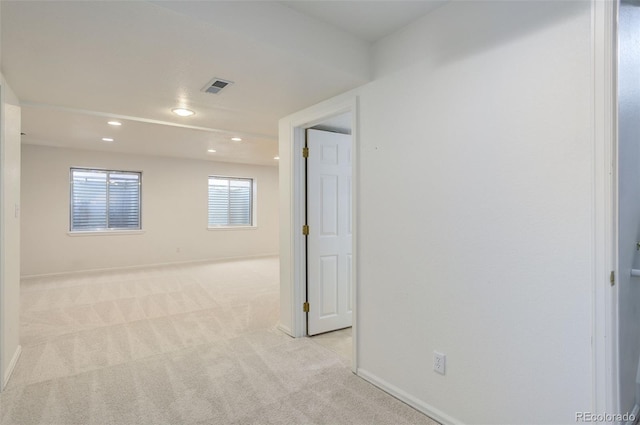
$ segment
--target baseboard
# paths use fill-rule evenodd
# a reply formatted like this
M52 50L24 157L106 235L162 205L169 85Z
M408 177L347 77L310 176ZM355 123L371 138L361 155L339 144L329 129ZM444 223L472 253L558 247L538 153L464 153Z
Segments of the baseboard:
M121 266L102 268L88 269L58 272L26 275L21 275L21 279L41 278L70 275L84 273L101 272L139 269L151 267L157 267L187 264L234 261L248 259L268 258L273 257L279 257L279 252L274 254L262 254L250 256L242 256L201 259L187 260L170 262L156 263L127 266Z
M290 328L280 323L278 323L276 327L279 330L283 332L289 336L293 336L293 334Z
M457 425L462 424L462 422L452 417L398 388L373 374L361 368L357 369L357 375L386 392L403 402L428 416L443 425Z
M21 354L22 350L22 349L21 345L18 345L11 361L4 375L2 385L2 390L4 390L16 366Z

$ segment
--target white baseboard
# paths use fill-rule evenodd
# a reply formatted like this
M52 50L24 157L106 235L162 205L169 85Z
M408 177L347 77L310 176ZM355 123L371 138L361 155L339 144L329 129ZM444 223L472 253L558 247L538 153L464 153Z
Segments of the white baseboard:
M462 424L462 422L452 417L398 388L373 374L363 369L359 368L356 374L367 381L412 407L428 416L438 422L444 425L457 425Z
M273 254L262 254L250 256L243 256L227 257L204 259L185 260L181 261L146 264L127 266L120 266L112 267L77 270L27 275L22 275L21 279L39 278L72 275L82 273L102 272L124 270L130 270L151 267L158 267L175 265L200 263L234 261L238 260L263 258L278 257L279 253Z
M5 388L16 366L21 354L22 350L22 349L21 345L18 345L9 365L4 375L2 385L2 391Z

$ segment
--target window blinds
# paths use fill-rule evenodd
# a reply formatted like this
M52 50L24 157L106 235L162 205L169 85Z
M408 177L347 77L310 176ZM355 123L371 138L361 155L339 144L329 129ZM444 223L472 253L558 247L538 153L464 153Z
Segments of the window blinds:
M253 180L246 178L209 177L208 192L208 227L233 226L249 226L253 225L252 211L253 187Z
M141 173L133 172L109 171L82 169L73 168L71 172L71 231L131 230L140 229L140 189Z

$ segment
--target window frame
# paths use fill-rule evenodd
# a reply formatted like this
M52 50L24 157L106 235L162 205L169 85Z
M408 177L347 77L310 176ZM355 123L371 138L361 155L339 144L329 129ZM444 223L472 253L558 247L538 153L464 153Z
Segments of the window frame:
M142 215L143 199L142 195L143 175L142 171L111 169L91 167L85 167L71 166L69 173L69 215L68 234L73 236L84 235L94 235L139 234L144 233L142 225ZM111 173L116 174L137 174L139 187L138 194L138 226L135 228L124 228L120 227L116 228L97 228L85 230L73 230L73 208L74 204L73 199L73 183L74 171L78 171L106 173L108 182ZM109 191L107 186L106 210L107 226L109 219Z
M227 176L214 174L216 175L208 175L207 180L207 230L215 231L218 230L248 230L257 228L257 179L254 177ZM250 224L232 225L230 224L209 226L209 178L220 179L225 179L229 181L236 180L247 181L251 182L250 187L251 191L250 198L250 207L249 211L250 217Z

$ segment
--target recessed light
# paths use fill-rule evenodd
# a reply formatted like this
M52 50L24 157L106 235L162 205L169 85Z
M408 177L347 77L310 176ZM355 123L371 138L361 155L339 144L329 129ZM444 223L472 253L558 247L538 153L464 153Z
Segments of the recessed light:
M276 156L272 159L277 160L281 159L278 157L280 156Z
M184 108L175 108L171 110L173 113L182 117L186 117L194 115L195 113L194 111Z
M242 141L242 139L238 137L234 137L230 139L233 141L238 142Z
M114 126L121 126L122 124L121 122L117 121L108 121L108 124Z
M102 138L102 141L107 142L112 142L115 140L112 138L108 138L104 137L106 138Z
M215 153L217 151L214 149L208 149L207 152L211 153Z

